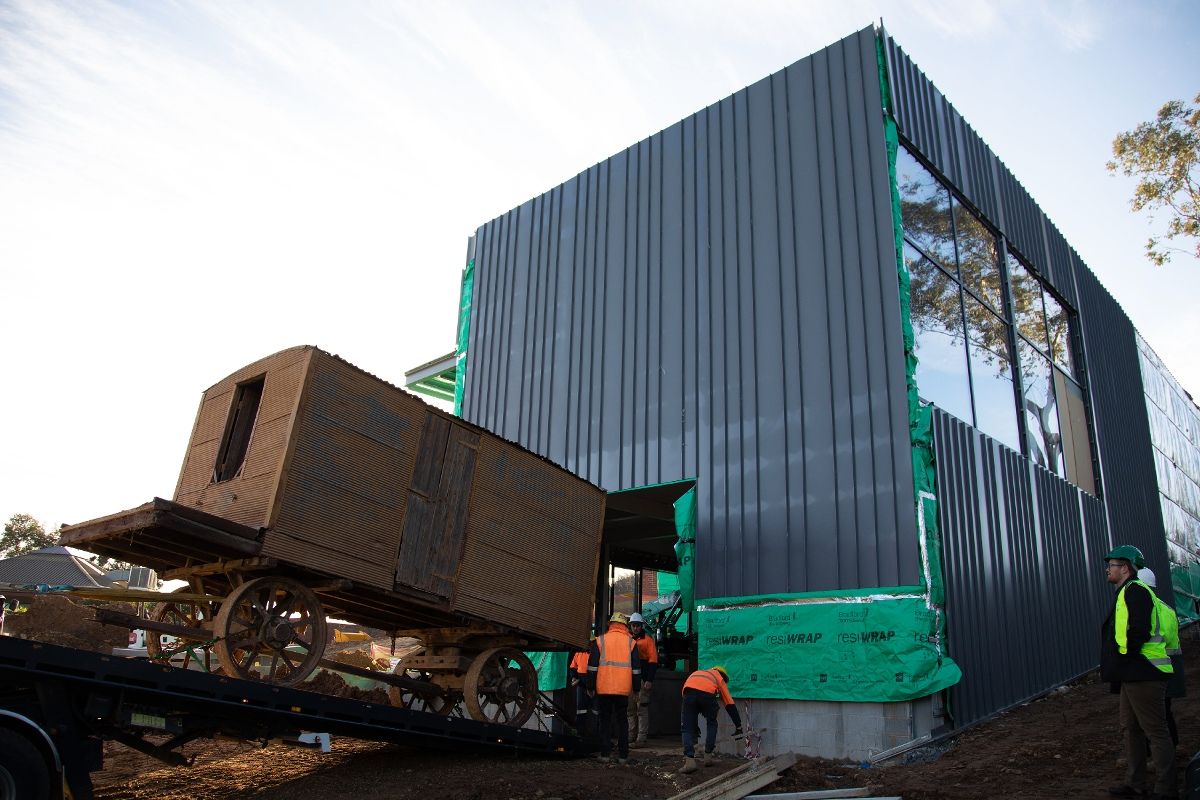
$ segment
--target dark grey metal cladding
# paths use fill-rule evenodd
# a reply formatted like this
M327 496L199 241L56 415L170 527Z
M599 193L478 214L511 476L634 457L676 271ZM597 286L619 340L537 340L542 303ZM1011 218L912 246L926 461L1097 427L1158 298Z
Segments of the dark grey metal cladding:
M1102 503L943 411L933 410L939 511L945 567L948 652L963 670L963 680L950 690L954 726L960 727L1036 695L1095 666L1098 661L1098 626L1112 598L1099 568L1108 540Z
M1168 559L1144 387L1142 383L1135 329L1112 297L1088 269L1079 269L1078 285L1085 354L1102 474L1104 492L1114 544L1131 543L1142 549L1150 563L1167 564Z
M479 228L464 416L612 490L695 477L698 481L698 596L717 596L913 584L919 577L896 267L874 35L869 27L693 115Z
M900 132L954 184L961 194L1005 234L1011 243L1073 308L1078 308L1072 269L1075 265L1069 255L1066 241L1011 172L904 52L890 37L885 37L885 51L895 115Z
M1079 314L1092 414L1095 423L1102 482L1115 538L1130 541L1166 558L1161 516L1134 330L1128 318L1008 169L989 151L984 163L960 158L958 153L976 151L978 137L896 44L889 37L886 50L897 121L902 133L979 207L1048 282Z

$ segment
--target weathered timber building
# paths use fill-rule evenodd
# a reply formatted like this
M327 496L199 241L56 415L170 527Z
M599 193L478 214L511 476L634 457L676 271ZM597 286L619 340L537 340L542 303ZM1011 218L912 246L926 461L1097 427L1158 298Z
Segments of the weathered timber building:
M1099 564L1113 543L1136 543L1159 575L1160 594L1194 616L1200 533L1200 416L1104 287L998 157L883 29L866 28L694 114L480 227L470 242L458 349L453 364L427 365L410 381L457 388L461 415L556 462L610 491L605 553L608 563L676 571L672 503L694 487L695 586L701 653L733 663L735 696L750 698L768 749L861 759L935 732L963 728L1096 666L1096 628L1110 598ZM941 667L953 662L962 676L881 700L876 686L860 695L815 655L813 687L785 676L758 692L762 654L740 662L723 637L706 638L706 609L792 608L763 622L803 625L826 599L864 607L909 593L930 610L932 628L914 633ZM857 645L896 638L884 632L832 636ZM798 645L822 641L802 628L777 640ZM1044 628L1046 608L1054 608L1054 630ZM847 689L821 694L840 679Z

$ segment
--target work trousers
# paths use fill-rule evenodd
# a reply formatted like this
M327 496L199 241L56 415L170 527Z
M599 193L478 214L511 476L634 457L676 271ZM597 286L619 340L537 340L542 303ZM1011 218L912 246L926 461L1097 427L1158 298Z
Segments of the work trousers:
M698 729L698 717L703 716L706 722L705 741L705 752L710 753L715 752L717 729L717 718L719 707L716 695L695 691L685 691L682 699L681 730L685 757L695 758L695 736Z
M1156 772L1154 793L1173 797L1177 794L1175 756L1165 716L1165 681L1122 682L1120 690L1120 722L1125 742L1125 752L1128 762L1126 784L1144 790L1146 781L1147 739L1153 756Z
M601 756L610 756L612 749L612 735L615 727L617 739L617 753L620 758L627 758L629 754L628 723L627 715L628 695L602 695L598 694L595 698L597 711L599 718L600 752Z
M589 736L595 732L595 711L593 707L595 703L594 698L586 689L583 679L580 679L575 688L577 730L581 736Z
M639 692L631 692L628 703L629 729L629 739L644 743L647 737L649 728L649 712L651 689L644 682Z

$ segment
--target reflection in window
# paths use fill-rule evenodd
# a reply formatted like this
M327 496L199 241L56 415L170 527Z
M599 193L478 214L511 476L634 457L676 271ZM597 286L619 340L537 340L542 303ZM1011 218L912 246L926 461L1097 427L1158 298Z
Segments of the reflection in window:
M910 275L910 310L918 362L915 376L920 396L974 426L1010 448L1027 453L1030 459L1093 494L1096 490L1084 397L1073 360L1070 312L1014 253L1006 254L1007 270L1001 262L1001 243L982 220L950 194L949 188L902 147L896 160L904 240L903 259ZM1017 397L1018 375L1022 396Z
M1047 336L1041 286L1035 277L1011 255L1008 262L1013 315L1018 333L1043 352L1048 352Z
M899 148L897 160L897 180L901 201L901 214L903 227L907 237L927 254L938 261L953 274L955 267L954 239L950 213L951 203L949 192L904 148Z
M1069 375L1074 375L1069 335L1069 326L1068 315L1060 302L1048 292L1043 291L1043 297L1046 313L1046 325L1051 347L1051 358Z
M1008 326L998 317L970 296L964 298L967 319L971 376L976 415L976 427L1014 450L1021 451L1016 416L1012 363L1009 347Z
M1024 393L1023 406L1026 428L1027 450L1032 461L1062 476L1062 446L1058 413L1052 382L1052 370L1049 360L1021 338L1018 345Z
M910 307L917 359L916 380L921 397L970 424L972 417L958 284L928 260L920 257L912 247L905 245L905 256L910 272Z
M997 312L1003 312L1003 303L998 249L996 239L977 217L956 201L953 208L956 228L960 277L964 285L987 303Z

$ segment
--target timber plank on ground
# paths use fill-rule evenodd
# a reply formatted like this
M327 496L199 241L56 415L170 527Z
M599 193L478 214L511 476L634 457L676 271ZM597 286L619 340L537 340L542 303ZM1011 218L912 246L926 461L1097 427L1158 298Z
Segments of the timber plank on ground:
M673 796L668 800L738 800L778 779L780 773L794 765L796 758L795 753L786 753L764 761L752 761L722 775L693 787L682 793Z

